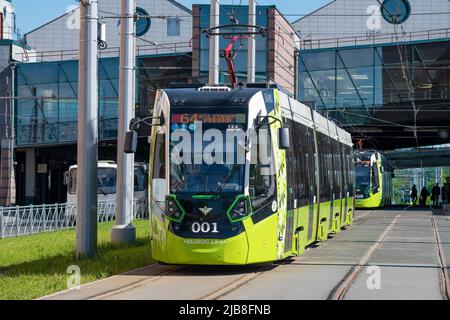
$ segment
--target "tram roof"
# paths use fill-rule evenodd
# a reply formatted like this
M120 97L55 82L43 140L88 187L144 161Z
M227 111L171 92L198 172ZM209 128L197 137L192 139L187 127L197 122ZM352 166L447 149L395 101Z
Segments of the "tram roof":
M184 100L180 105L185 106L247 106L252 97L259 92L267 90L272 90L274 89L251 88L240 88L227 91L201 91L197 88L177 88L175 89L164 89L164 91L167 95L171 103L178 104L173 102Z

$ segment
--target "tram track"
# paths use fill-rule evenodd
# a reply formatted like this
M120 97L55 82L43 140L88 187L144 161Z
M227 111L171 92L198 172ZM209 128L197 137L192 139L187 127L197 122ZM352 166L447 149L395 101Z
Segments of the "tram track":
M217 300L229 294L266 273L277 269L280 264L275 264L265 265L250 273L245 274L237 279L231 281L220 288L200 297L198 300ZM91 297L87 299L107 299L114 296L145 285L148 283L158 281L166 276L181 275L190 269L186 266L180 266L172 270L167 271L149 278L138 281L126 286L118 288L102 294ZM354 222L361 220L374 211L370 211L355 218Z
M123 294L134 289L137 289L146 285L163 279L168 276L189 276L189 272L196 269L189 266L175 266L177 267L155 264L151 266L161 266L168 270L163 270L159 273L141 280L132 282L132 283L98 294L85 298L87 300L102 300ZM275 265L265 265L253 271L245 274L236 279L229 282L220 288L197 298L196 300L216 300L225 295L237 289L250 281L255 279L264 273L278 267ZM129 273L130 276L133 273Z
M247 283L257 278L266 272L276 269L277 265L272 265L270 266L266 266L262 267L251 274L244 275L244 276L236 280L231 282L227 285L222 287L222 288L204 296L198 300L217 300L222 297L236 290Z
M118 295L147 284L151 282L157 281L164 277L175 273L180 271L185 267L177 267L174 269L170 269L161 273L150 277L122 287L97 295L92 296L87 298L86 300L103 300L113 296Z
M368 265L368 263L373 254L384 241L391 230L398 222L398 221L403 215L399 213L384 231L377 240L367 251L363 257L359 260L357 264L353 265L349 272L345 276L331 292L327 300L343 300L351 287L361 273ZM442 248L438 227L434 215L431 220L437 251L440 286L441 294L444 300L450 300L450 278L447 269L448 267L445 262L444 251L443 246Z
M392 229L398 222L402 215L403 214L398 214L394 219L383 232L375 242L360 259L350 270L331 292L326 300L343 300L346 294L352 285L367 265L374 252L377 250L380 245L386 238L389 233Z
M435 237L438 255L438 260L440 272L439 274L441 291L444 300L450 300L450 281L449 277L445 260L444 251L442 246L437 223L436 224L436 219L433 215L432 220L432 224Z
M263 267L252 274L246 275L232 282L218 290L211 293L201 298L200 300L216 300L231 293L244 285L266 273L271 271L276 270L279 265L273 264L271 268L267 266ZM354 222L358 221L362 219L375 211L370 211L361 215L354 219ZM400 216L399 214L395 219L399 218Z
M83 298L88 300L107 299L127 299L134 296L145 294L146 290L150 292L160 291L163 297L168 291L163 288L174 283L172 277L179 277L183 286L187 286L198 277L202 281L197 281L198 290L193 286L191 293L179 293L171 296L188 296L194 300L217 300L230 297L237 293L247 285L255 280L261 281L260 276L269 275L286 265L297 265L295 258L292 262L268 264L241 269L232 267L220 268L206 268L199 266L179 266L156 264L129 272L123 275L126 279L121 278L113 285L107 286L101 290L92 292L89 296ZM325 292L325 297L329 300L343 300L368 265L375 253L386 240L394 228L406 214L401 212L390 217L381 233L365 251L363 256L358 257L356 263L349 263L347 271L341 280L336 279L337 286L329 288L329 293ZM434 216L430 218L434 232L435 244L438 248L439 266L434 267L439 269L439 278L442 296L447 300L449 296L449 277L446 267L443 248L439 236L437 221ZM354 221L362 219L373 212L371 211L358 216ZM218 282L211 280L218 275Z

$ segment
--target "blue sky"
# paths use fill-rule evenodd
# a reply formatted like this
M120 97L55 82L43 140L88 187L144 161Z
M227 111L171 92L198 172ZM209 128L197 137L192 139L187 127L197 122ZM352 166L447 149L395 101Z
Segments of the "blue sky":
M77 4L76 0L12 0L16 7L18 28L24 33L28 32L41 25L65 13L69 6ZM331 1L329 0L258 0L258 3L265 5L271 5L276 4L282 13L296 14L306 14ZM180 0L179 2L190 8L193 3L208 3L211 1L193 0ZM240 0L222 0L222 3L227 4L239 4ZM295 20L298 18L290 16L288 20ZM247 1L243 0L242 4L248 3Z

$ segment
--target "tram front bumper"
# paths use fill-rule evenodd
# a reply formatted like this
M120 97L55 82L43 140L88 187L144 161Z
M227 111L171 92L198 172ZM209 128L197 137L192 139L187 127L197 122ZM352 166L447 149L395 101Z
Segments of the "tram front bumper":
M165 263L172 264L201 265L243 265L247 264L248 252L248 240L245 232L232 238L226 239L191 239L181 238L169 232L168 231L166 241L167 261L160 261Z

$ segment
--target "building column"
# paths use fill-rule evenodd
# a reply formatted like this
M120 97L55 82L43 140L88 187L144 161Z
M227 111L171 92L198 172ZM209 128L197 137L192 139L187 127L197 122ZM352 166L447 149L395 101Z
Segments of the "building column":
M26 176L25 183L25 198L26 204L34 204L35 200L36 190L36 156L35 149L26 149L26 163L25 172Z
M13 154L11 146L12 142L11 139L5 138L1 139L0 156L0 206L10 206L15 205L15 196L16 192L15 187L14 168L13 163Z

